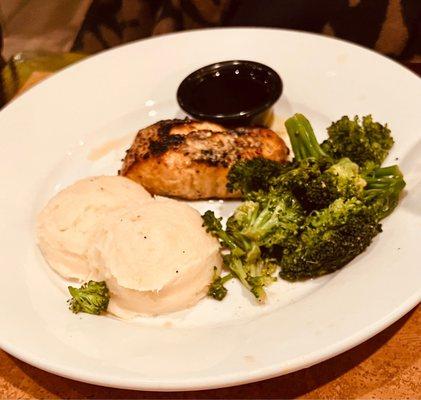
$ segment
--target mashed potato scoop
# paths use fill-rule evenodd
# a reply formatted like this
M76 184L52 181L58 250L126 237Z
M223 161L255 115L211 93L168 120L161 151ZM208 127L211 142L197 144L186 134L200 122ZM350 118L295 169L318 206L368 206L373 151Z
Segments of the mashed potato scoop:
M202 218L196 210L182 202L163 198L155 199L140 185L122 176L103 176L84 179L59 192L40 213L37 226L38 244L49 265L65 279L104 281L110 292L108 311L122 318L128 318L138 315L154 315L172 312L192 306L205 296L215 271L219 271L222 264L218 240L212 237L202 226Z

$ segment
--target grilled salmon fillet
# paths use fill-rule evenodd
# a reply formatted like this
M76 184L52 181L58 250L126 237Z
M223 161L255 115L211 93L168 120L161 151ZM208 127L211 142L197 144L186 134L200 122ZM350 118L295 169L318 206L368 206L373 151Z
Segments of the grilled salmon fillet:
M172 119L160 121L139 131L132 145L127 151L119 174L138 182L152 194L178 197L191 200L214 198L234 198L239 197L239 193L230 193L226 188L228 170L235 161L260 157L282 162L286 160L289 152L284 142L276 133L269 129L256 127L229 129L213 123L201 121Z

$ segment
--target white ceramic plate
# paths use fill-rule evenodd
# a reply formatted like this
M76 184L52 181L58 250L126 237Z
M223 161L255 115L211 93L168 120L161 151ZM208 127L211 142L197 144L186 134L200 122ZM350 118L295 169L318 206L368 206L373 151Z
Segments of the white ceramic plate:
M1 259L0 300L0 347L13 355L40 368L73 379L115 387L150 390L190 390L228 386L276 376L309 366L351 348L388 326L419 302L421 281L421 163L420 107L421 80L394 62L357 46L320 36L289 31L258 29L222 29L182 33L139 42L111 50L66 69L23 95L0 112L0 216ZM66 308L66 284L48 269L35 245L33 228L36 214L51 195L78 178L101 173L115 174L121 157L137 130L157 120L181 115L174 98L178 84L191 71L206 64L227 59L249 59L265 63L279 72L284 82L284 94L276 106L276 114L282 119L298 111L308 115L321 138L330 122L344 115L372 113L376 120L390 123L396 143L387 162L394 163L397 158L407 179L407 191L398 209L384 223L384 230L367 251L338 273L317 280L294 284L279 282L269 289L269 305L257 307L235 282L231 282L229 296L220 303L207 298L191 310L156 318L139 318L129 323L106 317L73 314ZM211 208L222 214L229 212L232 203L203 202L193 204L201 210Z

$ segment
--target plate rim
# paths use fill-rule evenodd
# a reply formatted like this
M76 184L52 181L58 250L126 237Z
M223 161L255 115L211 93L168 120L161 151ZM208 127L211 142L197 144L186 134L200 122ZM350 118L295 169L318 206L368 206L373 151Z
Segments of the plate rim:
M343 340L346 344L338 342L302 357L297 357L289 362L292 366L283 371L279 365L275 364L239 375L235 373L223 375L223 379L217 375L211 379L209 377L203 384L203 379L198 378L188 381L193 382L189 387L175 383L170 380L165 381L145 380L140 383L133 379L115 378L105 380L91 373L84 373L85 377L81 377L73 368L56 367L35 357L26 356L17 349L0 343L0 348L12 356L37 368L64 378L90 384L119 389L154 392L180 392L210 390L248 384L278 377L307 368L332 358L349 350L370 339L391 325L412 310L416 308L421 301L421 293L412 296L398 308L382 319L359 331L350 337Z

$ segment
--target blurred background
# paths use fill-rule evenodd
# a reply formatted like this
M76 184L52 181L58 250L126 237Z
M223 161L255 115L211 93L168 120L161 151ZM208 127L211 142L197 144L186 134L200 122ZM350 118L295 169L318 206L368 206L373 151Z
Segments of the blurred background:
M373 49L408 65L421 65L421 0L49 0L0 0L0 66L1 70L0 91L0 104L4 105L15 96L59 69L86 56L120 44L152 36L183 30L224 26L251 26L284 28L315 32L348 40Z

